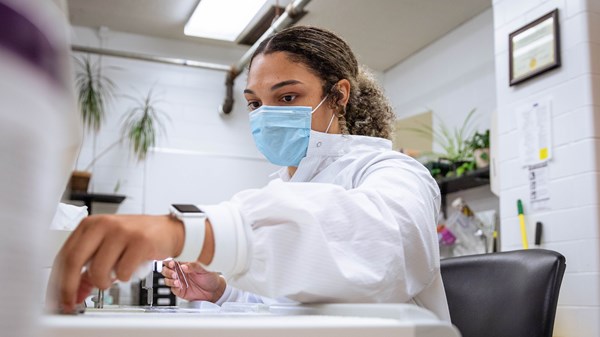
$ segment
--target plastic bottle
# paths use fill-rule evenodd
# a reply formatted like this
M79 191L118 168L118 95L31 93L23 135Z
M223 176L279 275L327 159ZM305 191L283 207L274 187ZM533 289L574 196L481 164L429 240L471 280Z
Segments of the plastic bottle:
M464 202L462 198L458 198L452 202L452 207L458 212L454 212L448 220L446 224L457 238L455 247L452 253L456 256L476 254L484 253L487 251L486 238L483 231L484 225L475 215L468 205Z

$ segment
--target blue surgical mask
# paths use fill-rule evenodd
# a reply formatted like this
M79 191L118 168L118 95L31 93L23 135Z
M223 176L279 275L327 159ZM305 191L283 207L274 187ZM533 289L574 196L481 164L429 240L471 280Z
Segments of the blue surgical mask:
M311 123L312 115L321 105L327 99L327 95L314 109L308 106L268 106L264 105L253 111L249 114L252 133L255 143L260 152L273 164L281 166L298 166L300 162L306 155L308 147L311 128ZM334 116L333 115L326 132L328 131Z

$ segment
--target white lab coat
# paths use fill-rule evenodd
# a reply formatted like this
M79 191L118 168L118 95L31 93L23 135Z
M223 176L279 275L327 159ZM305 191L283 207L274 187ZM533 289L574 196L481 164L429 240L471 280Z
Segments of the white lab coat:
M222 272L228 280L228 288L219 302L241 300L255 301L258 297L252 293L273 298L283 298L304 303L327 302L346 302L415 303L432 311L441 319L449 320L448 309L440 273L439 254L436 227L440 204L440 193L436 182L422 165L410 157L391 150L391 142L382 138L326 134L312 131L307 154L290 180L286 167L280 173L280 179L273 180L264 188L243 191L235 195L230 201L211 206L202 206L212 223L215 237L215 255L208 269Z

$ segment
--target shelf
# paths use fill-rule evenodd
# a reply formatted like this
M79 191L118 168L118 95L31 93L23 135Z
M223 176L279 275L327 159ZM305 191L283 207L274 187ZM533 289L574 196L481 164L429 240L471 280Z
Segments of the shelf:
M489 184L490 180L489 175L489 167L483 168L468 172L460 177L452 177L440 179L438 182L439 187L442 194L446 194L453 193L459 191L477 187Z
M70 200L83 201L88 208L89 215L92 214L92 202L99 202L108 203L119 204L127 197L123 195L109 194L92 193L82 192L71 192L70 196Z
M451 177L438 180L438 185L440 189L442 200L441 200L444 217L447 217L447 210L446 195L452 193L477 187L489 185L490 181L490 177L489 166L466 173L460 177Z

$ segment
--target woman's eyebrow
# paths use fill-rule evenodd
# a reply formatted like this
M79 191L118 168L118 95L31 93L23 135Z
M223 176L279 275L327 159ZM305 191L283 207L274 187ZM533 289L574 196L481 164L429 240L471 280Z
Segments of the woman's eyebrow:
M302 84L302 82L297 80L285 80L287 81L283 81L276 84L271 87L270 90L273 91L285 86L289 85Z
M271 92L280 88L288 85L303 84L303 82L296 80L288 80L277 83L270 88ZM244 91L244 94L256 94L250 89L246 88Z

